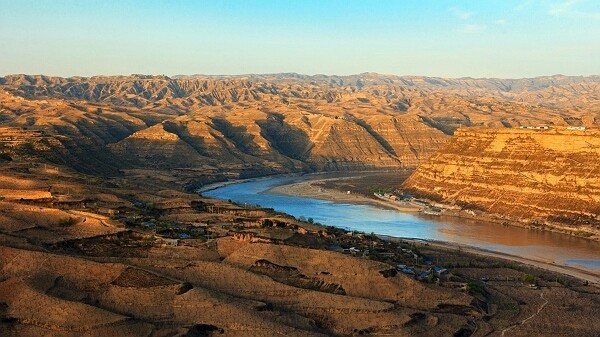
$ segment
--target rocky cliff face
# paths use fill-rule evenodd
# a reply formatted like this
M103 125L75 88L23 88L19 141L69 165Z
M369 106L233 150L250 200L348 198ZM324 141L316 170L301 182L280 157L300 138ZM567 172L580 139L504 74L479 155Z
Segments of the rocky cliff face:
M464 128L456 131L452 139L442 150L420 165L404 184L404 188L415 193L433 198L515 218L559 223L600 224L600 130L575 131L571 130L544 130Z

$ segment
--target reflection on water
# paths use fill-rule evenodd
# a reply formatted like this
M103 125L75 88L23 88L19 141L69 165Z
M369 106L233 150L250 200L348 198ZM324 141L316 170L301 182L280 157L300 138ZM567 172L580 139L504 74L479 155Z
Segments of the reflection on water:
M295 178L278 178L235 184L202 193L203 195L226 200L230 199L240 203L257 204L290 214L296 217L303 216L312 218L317 222L351 230L394 236L438 240L469 245L490 250L541 260L581 267L600 272L600 243L561 234L513 227L492 223L480 222L475 220L441 216L423 216L382 209L374 206L344 204L309 198L294 197L270 194L267 191L274 186L289 183L300 178Z

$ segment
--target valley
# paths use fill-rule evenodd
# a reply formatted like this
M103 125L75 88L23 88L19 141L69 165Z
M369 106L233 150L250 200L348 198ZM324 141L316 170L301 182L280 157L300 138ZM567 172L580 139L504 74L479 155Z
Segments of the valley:
M585 280L491 254L419 241L389 238L323 225L266 208L200 196L195 191L213 183L277 175L331 172L341 177L360 171L366 176L356 184L351 180L327 181L312 190L317 192L384 187L459 206L481 217L491 213L541 229L558 224L592 239L598 236L598 142L600 77L553 76L515 80L397 76L370 73L348 76L282 74L229 76L104 76L63 78L39 75L9 75L0 79L0 330L11 336L36 335L69 336L210 336L354 336L358 335L449 336L550 335L597 337L599 288ZM520 126L552 126L548 131L520 129ZM395 175L387 180L376 177L383 170Z
M65 78L42 76L12 75L0 79L0 122L7 127L45 133L36 152L55 162L65 163L85 172L110 175L123 168L203 168L208 171L226 172L232 177L245 177L277 173L402 168L414 168L444 145L460 126L517 127L523 125L598 126L600 108L595 98L600 90L600 80L596 77L570 77L560 76L518 80L476 79L448 79L417 77L403 77L366 73L352 76L308 76L293 74L256 75L223 77L209 76L170 77L136 75L107 77ZM3 152L26 156L34 153L15 144Z
M266 209L209 199L180 190L187 178L159 171L128 171L121 177L98 180L63 167L12 161L2 163L1 191L19 190L25 198L4 193L0 215L0 271L0 327L7 336L50 334L56 336L104 336L114 334L125 336L213 334L227 336L270 336L277 334L304 336L404 335L427 336L462 334L475 336L496 335L509 328L521 334L561 332L575 336L595 336L599 293L597 286L582 280L523 264L466 250L403 239L385 240L372 235L319 225ZM526 319L539 308L541 296L549 300L544 309L526 325L515 327L513 323ZM554 319L559 312L561 317L578 316L567 325ZM400 271L398 265L411 266L420 276ZM447 272L435 274L431 263L446 268Z

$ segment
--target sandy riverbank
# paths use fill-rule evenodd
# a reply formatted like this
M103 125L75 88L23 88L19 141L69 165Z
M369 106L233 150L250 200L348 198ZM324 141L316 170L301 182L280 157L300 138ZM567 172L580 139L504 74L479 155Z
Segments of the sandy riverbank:
M293 177L300 176L297 174L282 174L278 175L265 176L250 178L242 179L228 180L216 182L205 185L200 188L195 190L196 193L200 193L209 191L230 185L235 184L258 181L276 178L281 177Z
M324 188L318 185L324 182L343 178L324 178L322 179L312 179L274 187L269 190L269 193L299 197L304 197L332 201L338 203L352 203L376 205L388 209L412 213L417 212L421 209L413 205L397 202L394 203L367 197L363 195L355 193L349 193L337 190Z

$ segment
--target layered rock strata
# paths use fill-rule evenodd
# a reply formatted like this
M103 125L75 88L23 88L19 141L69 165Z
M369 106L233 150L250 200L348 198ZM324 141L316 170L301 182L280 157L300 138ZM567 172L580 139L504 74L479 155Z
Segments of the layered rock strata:
M421 165L405 182L403 186L406 190L448 203L456 203L468 208L484 210L489 212L534 222L541 222L590 225L593 230L600 222L600 130L541 130L466 128L459 129L445 147Z

